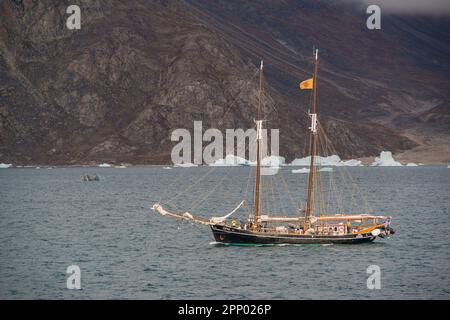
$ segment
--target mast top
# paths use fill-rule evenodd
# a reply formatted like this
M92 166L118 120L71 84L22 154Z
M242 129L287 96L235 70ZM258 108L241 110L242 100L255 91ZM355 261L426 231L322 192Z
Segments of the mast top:
M263 70L263 60L261 60L260 69L261 70Z
M317 62L318 58L318 49L315 49L315 59Z

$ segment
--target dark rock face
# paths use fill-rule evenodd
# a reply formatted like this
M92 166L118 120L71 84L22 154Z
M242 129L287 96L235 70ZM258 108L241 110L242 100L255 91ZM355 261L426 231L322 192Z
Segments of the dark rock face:
M413 148L416 143L403 136L395 119L423 112L425 119L420 122L430 129L441 124L424 115L430 109L434 117L449 108L449 35L440 31L439 26L448 26L448 20L432 20L425 31L419 28L427 23L419 19L389 18L386 23L389 32L372 34L365 30L364 14L360 15L358 8L342 8L324 1L251 2L231 1L79 1L82 13L81 30L68 30L65 25L68 16L65 2L5 0L0 3L0 162L61 164L103 162L169 163L172 146L170 135L175 128L193 128L193 120L203 120L203 128L252 128L257 97L257 67L261 58L265 61L266 77L264 113L269 120L267 126L280 129L280 153L289 159L305 155L305 148L309 94L297 89L298 82L308 77L311 69L311 50L313 42L321 47L319 94L319 108L322 123L342 158L376 155L382 150L400 151Z
M450 130L450 103L448 102L439 105L426 111L419 115L418 120L422 123L429 124L427 125L432 125L436 128L440 129L448 133Z

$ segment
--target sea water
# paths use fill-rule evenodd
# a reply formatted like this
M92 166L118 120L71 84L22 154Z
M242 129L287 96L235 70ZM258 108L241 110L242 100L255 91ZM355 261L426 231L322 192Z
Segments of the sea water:
M226 246L216 244L208 227L156 215L150 208L155 201L172 210L186 210L204 217L220 216L232 211L244 197L251 200L252 181L249 177L249 167L223 168L176 168L165 171L161 165L122 169L108 168L55 168L51 169L13 168L0 170L0 299L7 299L317 299L450 299L450 229L450 169L443 167L372 167L334 168L349 171L375 213L391 215L398 232L390 239L376 239L374 243L358 245ZM307 175L292 174L290 168L282 168L283 179L279 178L262 187L279 190L282 196L272 195L262 202L263 207L284 214L291 210L288 203L304 200ZM80 290L68 290L66 269L73 264L80 268ZM369 289L366 282L371 275L367 271L372 264L380 267L380 289ZM82 182L80 176L85 173L101 175L101 181ZM236 219L245 217L249 206L238 210Z

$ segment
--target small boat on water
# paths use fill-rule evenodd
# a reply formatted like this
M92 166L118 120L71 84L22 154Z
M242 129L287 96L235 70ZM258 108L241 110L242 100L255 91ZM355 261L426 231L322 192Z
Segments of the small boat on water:
M318 49L314 51L314 69L312 77L300 83L300 90L311 90L311 106L308 114L312 124L309 128L310 141L309 145L310 155L309 175L307 181L307 192L306 205L289 216L280 216L264 214L261 208L261 146L263 122L262 112L263 90L263 63L261 62L259 73L259 102L257 107L256 124L256 161L252 211L248 218L243 220L239 223L235 220L229 218L244 205L244 200L233 210L224 216L207 219L194 216L188 212L172 212L164 209L160 203L155 203L151 208L157 213L163 216L169 216L210 226L216 242L228 244L246 245L307 244L357 244L374 241L377 237L382 238L389 237L396 232L391 226L391 216L377 215L365 212L355 213L343 212L335 214L326 213L321 196L323 192L323 185L316 180L320 177L320 167L316 162L318 146L318 133L322 128L318 122L317 105L317 98ZM324 170L331 173L331 169Z

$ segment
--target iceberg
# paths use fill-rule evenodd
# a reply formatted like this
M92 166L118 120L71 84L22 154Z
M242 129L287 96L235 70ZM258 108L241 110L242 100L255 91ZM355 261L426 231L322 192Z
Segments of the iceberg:
M247 166L252 164L251 162L243 158L230 154L223 159L219 159L217 160L213 163L209 164L209 166L238 166L242 165Z
M256 166L256 162L249 161L241 157L230 154L223 159L219 159L212 163L208 166ZM261 166L278 167L286 165L285 162L285 158L281 156L265 156L261 161Z
M280 156L266 156L268 157L264 157L261 161L261 165L264 166L278 167L286 165L285 162L285 158Z
M111 165L107 163L101 163L103 164L99 164L98 167L111 167Z
M0 163L0 169L4 169L12 167L12 164L10 164Z
M197 167L197 165L192 163L183 163L179 164L175 164L174 167L188 168L193 167Z
M337 164L341 161L340 157L336 155L331 155L333 156L324 157L320 156L316 156L314 164L316 165L333 166ZM310 164L311 158L312 157L308 156L307 157L294 159L291 163L292 166L309 166Z
M292 170L292 173L309 173L310 171L310 169L308 168L299 168L301 169L296 169ZM320 173L321 172L332 172L334 171L333 168L329 167L319 168Z
M335 166L363 166L362 161L353 159L345 161L341 161Z
M411 167L419 166L417 164L413 163L407 163L406 166Z
M339 156L335 155L331 155L326 157L318 156L315 157L315 165L330 166L362 166L362 161L353 159L344 161L345 160L341 160ZM309 156L307 157L294 159L291 163L292 166L309 166L310 164L311 157Z
M310 169L309 171L309 168L299 168L301 169L296 169L292 170L292 173L309 173Z
M394 160L390 151L382 151L380 154L380 156L375 158L375 161L370 165L373 166L402 166L402 164L401 163Z

